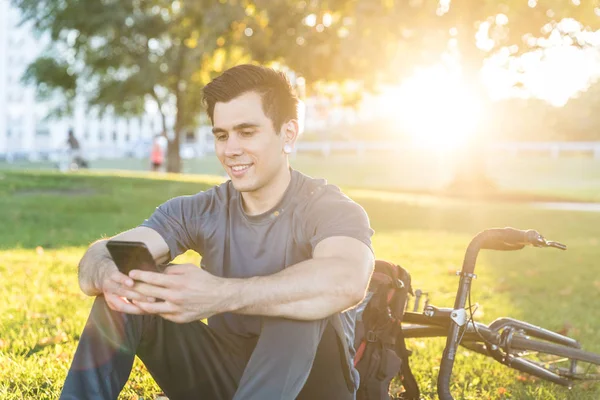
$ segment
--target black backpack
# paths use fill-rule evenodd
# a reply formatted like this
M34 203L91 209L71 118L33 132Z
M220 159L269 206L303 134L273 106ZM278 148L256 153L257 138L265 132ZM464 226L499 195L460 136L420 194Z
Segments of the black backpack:
M377 260L368 291L369 298L363 311L358 314L356 324L355 343L356 353L354 364L360 374L360 384L357 394L357 400L387 400L396 399L389 396L389 387L393 377L399 377L405 389L398 399L419 400L420 396L419 388L410 368L409 361L410 352L406 348L405 341L400 324L405 310L408 294L413 294L410 274L400 266L381 260Z

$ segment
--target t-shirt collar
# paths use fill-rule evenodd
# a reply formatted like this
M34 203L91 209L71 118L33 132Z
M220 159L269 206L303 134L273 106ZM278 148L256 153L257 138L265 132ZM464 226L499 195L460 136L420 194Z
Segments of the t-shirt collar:
M277 218L284 213L294 197L299 180L299 173L291 167L289 168L291 177L290 181L282 198L276 205L269 210L263 213L255 215L249 215L243 210L242 197L240 192L238 192L237 201L240 212L247 220L253 223L258 223L273 220Z

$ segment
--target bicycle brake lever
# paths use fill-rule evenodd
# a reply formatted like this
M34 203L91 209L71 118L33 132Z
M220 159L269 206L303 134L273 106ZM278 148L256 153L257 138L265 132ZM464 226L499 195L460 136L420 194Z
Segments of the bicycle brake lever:
M567 246L561 243L553 241L546 241L546 245L549 247L553 247L562 250L566 250L567 248Z
M528 243L535 247L547 247L548 243L542 235L535 231L529 231L528 234Z

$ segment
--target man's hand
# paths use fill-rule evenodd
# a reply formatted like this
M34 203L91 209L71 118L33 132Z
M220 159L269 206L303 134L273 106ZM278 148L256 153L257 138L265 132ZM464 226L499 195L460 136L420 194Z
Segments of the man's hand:
M136 300L152 300L130 288L134 287L134 282L131 278L117 270L115 265L115 269L107 269L105 273L101 276L101 281L99 286L103 293L106 302L111 309L119 312L131 314L146 314L146 312L137 306L129 302L127 299Z
M180 264L167 267L163 273L158 273L133 269L128 276L136 281L132 289L146 297L165 300L161 302L149 302L135 298L132 303L147 313L157 314L164 318L177 323L184 323L207 318L213 315L228 311L228 300L230 291L228 282L233 280L217 277L192 264Z

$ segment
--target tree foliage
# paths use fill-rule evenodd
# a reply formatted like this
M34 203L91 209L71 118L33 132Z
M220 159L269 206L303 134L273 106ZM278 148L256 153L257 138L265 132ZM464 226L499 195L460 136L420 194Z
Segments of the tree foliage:
M359 90L372 89L382 82L396 81L411 72L416 65L437 63L449 54L458 55L473 87L479 87L476 78L485 56L504 47L514 54L545 46L551 35L558 35L581 47L588 44L581 30L598 28L598 0L508 0L500 1L482 0L284 0L11 0L38 31L49 34L52 46L27 69L26 80L37 83L38 93L47 99L57 89L65 95L63 111L70 112L69 104L78 96L86 98L90 106L113 109L119 115L140 115L150 99L156 103L163 116L163 130L167 131L166 118L169 114L175 119L174 134L169 141L168 171L179 171L179 140L183 131L195 125L202 109L200 89L213 77L229 67L243 62L278 63L290 68L305 77L307 82L356 80L360 82ZM574 18L579 22L575 25L559 23L564 18Z

